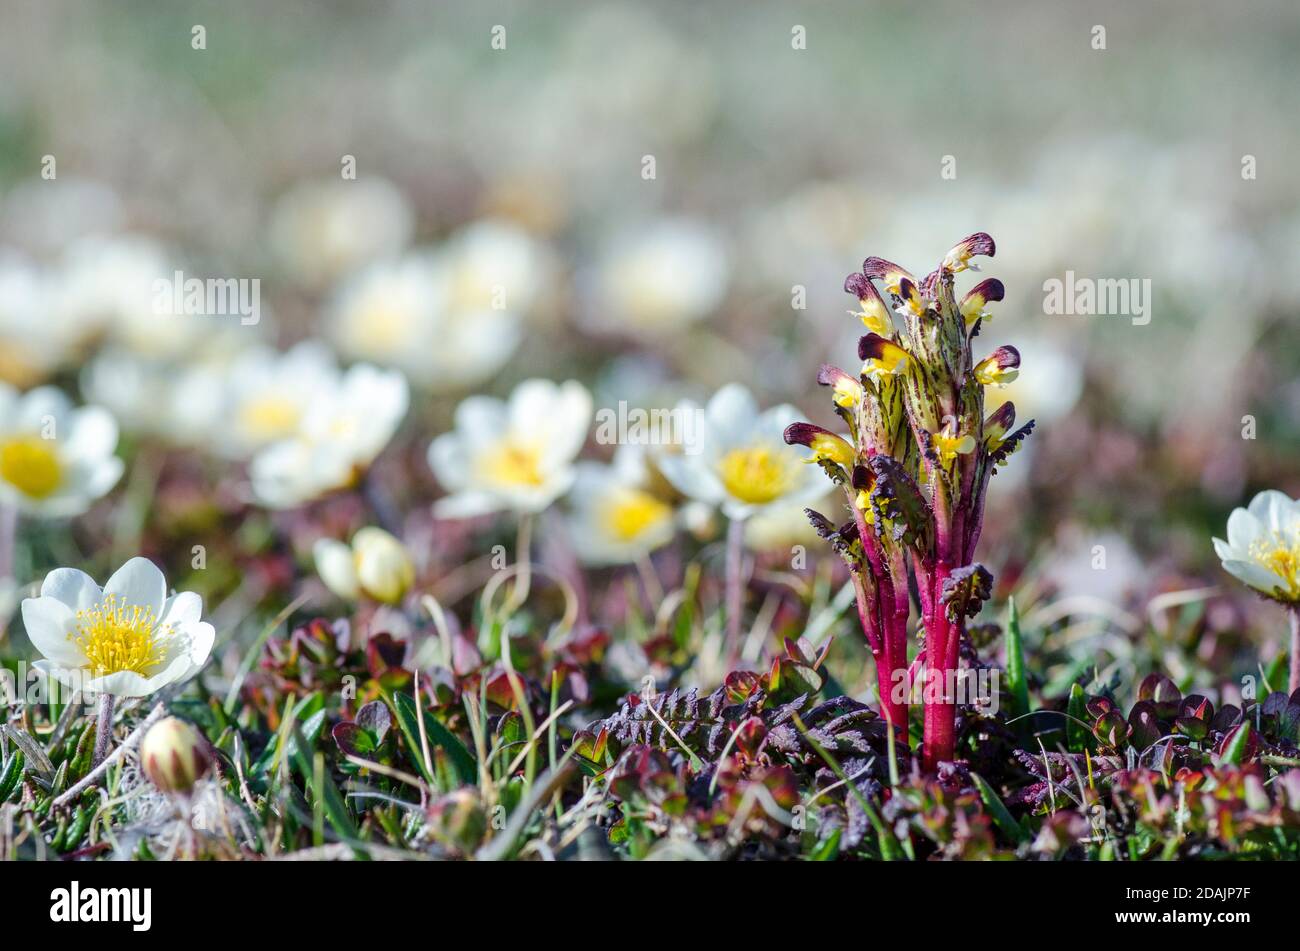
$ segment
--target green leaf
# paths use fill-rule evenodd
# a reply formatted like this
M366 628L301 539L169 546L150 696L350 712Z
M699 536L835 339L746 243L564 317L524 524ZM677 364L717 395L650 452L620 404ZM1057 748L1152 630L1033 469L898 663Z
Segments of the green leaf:
M308 740L304 729L295 724L290 745L291 761L316 803L323 805L325 814L334 830L344 839L353 842L359 839L359 832L348 811L344 798L328 772L323 770L317 775L310 752L314 750L314 743ZM358 847L353 848L360 859L369 857ZM315 781L320 778L319 789Z
M1252 736L1251 727L1249 719L1245 719L1224 738L1218 758L1220 765L1241 765L1245 760L1250 750Z
M430 746L440 748L446 752L456 775L462 785L471 785L477 782L478 777L476 760L462 742L435 717L429 711L423 710L425 732ZM426 767L422 753L419 725L414 698L406 693L391 695L400 728L415 761L425 779L434 785L438 785L437 777Z
M1073 683L1071 689L1067 709L1066 731L1067 745L1071 753L1083 753L1090 745L1091 734L1088 725L1090 719L1087 709L1087 697L1079 683Z
M1018 845L1029 841L1029 835L1023 827L1017 823L992 786L977 773L971 773L972 777L984 806L998 828L1009 840Z
M1025 717L1029 712L1029 699L1022 638L1018 611L1013 597L1008 602L1008 617L1006 635L1006 673L1007 685L1010 696L1013 717ZM1028 734L1028 719L1017 724L1022 734Z
M839 846L842 833L841 829L835 828L827 838L817 842L808 855L808 860L818 862L833 861L839 856Z

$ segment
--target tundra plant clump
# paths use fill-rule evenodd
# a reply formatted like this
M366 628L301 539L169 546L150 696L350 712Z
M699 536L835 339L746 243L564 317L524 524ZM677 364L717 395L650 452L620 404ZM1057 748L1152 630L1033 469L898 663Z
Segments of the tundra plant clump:
M847 277L844 289L857 297L867 334L859 340L860 373L854 374L830 365L822 366L817 380L831 389L834 408L849 432L844 437L809 423L795 423L785 430L786 441L811 448L812 458L842 490L848 520L832 519L809 509L811 523L834 547L851 571L862 629L874 657L883 713L895 728L906 730L912 682L907 653L910 566L919 596L924 642L916 660L924 666L924 764L928 770L954 758L956 701L953 687L967 619L975 616L991 592L992 575L973 559L981 530L989 478L1033 429L1032 421L1013 431L1015 407L1008 401L986 415L986 390L1006 385L1018 375L1019 353L1006 345L977 360L975 342L988 315L987 304L1003 299L1003 284L994 278L979 282L958 300L954 284L957 273L977 269L971 259L996 253L992 237L976 232L949 250L936 269L919 281L900 266L879 257L866 258L862 270Z

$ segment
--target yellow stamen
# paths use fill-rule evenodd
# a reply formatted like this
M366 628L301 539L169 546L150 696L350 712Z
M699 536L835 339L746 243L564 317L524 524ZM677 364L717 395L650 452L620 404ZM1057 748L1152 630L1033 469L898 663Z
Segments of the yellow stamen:
M669 505L644 490L627 488L618 490L601 508L601 518L612 536L623 542L633 541L649 529L671 518L672 512Z
M292 433L300 421L302 413L298 405L286 398L274 396L268 396L250 401L241 407L240 420L243 426L254 438L264 441L270 441Z
M110 594L98 608L79 610L76 615L76 637L70 637L87 658L88 666L97 677L124 671L132 671L143 676L163 660L165 640L173 633L170 626L160 627L152 609L118 602L116 596Z
M499 486L522 486L537 487L544 484L545 478L541 471L541 449L537 446L507 439L479 459L478 468L484 480Z
M1251 558L1284 580L1287 594L1300 594L1300 541L1290 543L1279 534L1273 531L1267 538L1256 539L1250 546L1249 553Z
M62 482L62 467L53 446L55 442L33 435L15 437L0 445L0 477L31 498L42 499L52 494Z
M750 504L764 504L779 498L788 489L791 479L791 474L785 458L765 445L744 449L740 448L731 450L724 456L719 465L719 474L726 490L737 499Z

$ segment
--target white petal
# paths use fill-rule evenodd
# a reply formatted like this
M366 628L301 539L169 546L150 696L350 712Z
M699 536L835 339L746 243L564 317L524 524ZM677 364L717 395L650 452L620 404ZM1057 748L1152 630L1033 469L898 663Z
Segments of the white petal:
M1258 493L1250 502L1247 510L1253 516L1264 526L1275 531L1279 527L1273 520L1275 515L1289 511L1291 504L1290 498L1280 491L1274 490L1266 490Z
M470 396L461 402L455 411L454 422L456 432L467 445L478 445L497 442L506 432L508 425L508 417L506 405L503 401L492 397L482 396Z
M30 641L42 655L57 664L76 667L85 663L84 654L69 637L75 630L76 621L73 610L64 602L52 596L23 599L21 608L25 630Z
M104 588L104 596L115 595L120 603L150 609L156 617L160 615L167 597L166 582L161 570L149 559L138 556L129 560L111 576Z
M196 670L206 663L211 653L215 640L215 628L209 622L197 622L188 626L187 630L189 638L189 658L191 663Z
M1265 530L1262 522L1246 510L1237 508L1230 515L1227 527L1228 543L1235 549L1239 551L1248 551L1253 543L1263 535Z
M467 487L471 478L471 459L464 439L459 431L438 436L430 445L428 451L428 461L431 469L443 487L452 492Z
M1232 560L1225 560L1223 564L1224 569L1252 588L1271 595L1275 589L1279 587L1286 588L1286 583L1273 572L1252 561Z
M71 568L59 568L50 572L43 581L41 589L41 596L54 598L69 606L73 612L94 607L100 603L102 596L101 589L90 576L79 570Z
M677 490L692 499L713 504L719 504L726 494L719 480L698 457L672 454L661 457L659 461L660 471Z
M439 519L461 519L479 516L499 511L506 507L503 501L494 494L469 490L450 495L438 500L433 506L433 514Z
M757 404L749 390L739 383L732 383L725 386L716 392L707 405L706 416L710 433L724 440L728 434L749 434L758 415Z
M334 594L346 600L356 600L360 594L359 585L351 547L337 540L322 538L317 541L313 547L313 554L317 572L325 584Z
M66 426L67 432L58 434L68 458L95 460L114 454L118 441L118 427L112 416L106 409L96 406L85 406L71 413Z
M1240 554L1233 549L1227 542L1218 538L1212 538L1213 544L1217 556L1223 561L1239 558Z
M200 621L202 613L202 597L195 592L179 592L167 600L164 606L160 620L162 626L170 625L177 629Z
M91 696L109 694L119 697L143 697L153 692L149 685L149 680L134 671L120 671L100 677L87 679L81 685L82 691Z

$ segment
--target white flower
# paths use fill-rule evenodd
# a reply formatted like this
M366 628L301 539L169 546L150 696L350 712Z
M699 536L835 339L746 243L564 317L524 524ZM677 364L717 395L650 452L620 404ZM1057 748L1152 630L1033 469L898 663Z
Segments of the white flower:
M296 432L290 437L267 446L254 457L249 467L255 496L268 507L285 508L304 503L332 491L353 486L388 443L408 409L409 397L407 382L400 372L362 364L351 367L331 392L317 394Z
M415 570L411 556L401 541L388 532L376 527L364 527L355 534L350 546L334 539L320 539L315 543L313 552L317 570L322 580L331 591L345 600L355 601L363 594L375 600L389 604L397 604L414 582Z
M167 597L167 584L161 571L147 559L138 556L125 563L101 589L87 574L73 568L59 568L49 573L42 584L40 596L23 600L22 613L27 636L44 658L33 666L63 684L93 695L105 693L125 697L146 696L167 685L189 678L204 665L212 649L215 633L212 625L201 620L202 600L196 593L184 592Z
M279 256L298 280L312 287L343 276L370 262L399 253L409 243L414 227L414 215L406 198L389 182L376 178L348 182L337 178L300 184L284 195L277 204L270 226L270 239Z
M683 219L664 219L615 239L599 265L583 322L596 329L649 337L671 333L710 314L721 302L727 290L729 272L726 253L714 234L695 222Z
M1214 548L1226 571L1267 596L1286 603L1300 604L1300 500L1293 500L1281 492L1268 490L1256 495L1246 509L1238 508L1231 513L1227 526L1228 541L1214 538Z
M119 346L111 346L98 353L86 366L81 376L81 387L87 398L106 407L127 432L159 439L176 446L196 446L210 439L222 414L225 368L205 362L182 366L139 356Z
M819 544L818 537L805 512L805 507L819 508L819 500L815 499L802 504L772 506L749 519L745 525L745 543L752 550L762 552L791 551L797 544L806 548Z
M674 532L674 511L672 505L651 490L648 462L643 447L625 444L618 449L611 465L582 461L576 465L576 478L570 497L573 507L570 528L574 547L581 560L590 565L623 564L633 562L670 541Z
M484 221L468 227L437 250L412 252L396 260L375 263L347 283L336 298L327 317L330 336L345 355L400 367L422 387L445 390L478 383L496 373L513 354L522 336L524 317L534 306L549 272L541 247L522 231L505 224Z
M54 387L41 387L21 395L6 385L0 383L0 499L26 512L49 517L79 515L117 483L125 466L114 454L119 437L116 423L108 411L95 405L74 408L66 396Z
M71 346L61 324L50 315L48 305L48 283L42 271L26 258L16 253L0 250L0 379L22 386L32 385L46 379L71 357Z
M807 503L825 494L824 474L816 467L805 463L805 452L784 442L784 429L801 418L797 409L785 403L760 413L752 395L743 385L731 383L719 390L706 406L697 440L680 454L666 454L658 461L663 473L680 492L695 500L721 507L729 519L748 518L771 506Z
M435 503L435 514L441 517L459 518L507 509L517 512L540 512L571 488L576 475L573 461L586 439L593 412L592 397L582 385L573 380L559 385L547 380L531 379L518 384L507 402L492 397L472 396L461 402L455 413L455 430L435 439L428 449L429 464L443 486L453 494Z
M270 444L295 435L308 417L311 407L322 399L328 400L339 385L342 375L331 352L320 341L304 341L283 354L265 347L252 348L237 356L225 375L224 398L225 407L220 426L215 428L214 443L218 451L229 458L246 459Z

